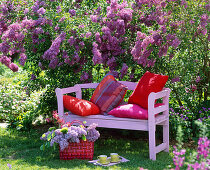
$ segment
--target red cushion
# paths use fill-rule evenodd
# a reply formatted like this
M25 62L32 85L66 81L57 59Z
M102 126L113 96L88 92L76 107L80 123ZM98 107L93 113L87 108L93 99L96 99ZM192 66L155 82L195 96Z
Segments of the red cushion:
M82 116L95 115L100 113L100 109L93 103L89 101L81 99L76 98L71 96L65 95L64 94L63 99L64 107L71 112L80 116Z
M119 106L116 108L110 111L108 114L113 116L123 118L127 118L140 119L147 120L148 118L148 110L143 108L138 105L134 104L125 104L127 105L123 105ZM156 107L163 105L162 103L157 103L159 104L155 104L155 108Z
M142 107L146 109L148 109L148 97L151 92L158 92L162 90L166 83L168 79L168 76L155 74L148 71L142 76L142 77L139 81L135 89L129 98L128 103L131 104L137 104Z

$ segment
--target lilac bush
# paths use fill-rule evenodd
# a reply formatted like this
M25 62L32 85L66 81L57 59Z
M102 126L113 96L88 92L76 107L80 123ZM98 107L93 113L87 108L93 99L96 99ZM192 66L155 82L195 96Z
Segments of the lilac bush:
M161 74L169 75L169 80L167 85L172 89L171 100L174 108L186 105L192 113L197 113L197 105L201 105L207 101L208 83L208 67L209 63L208 56L209 55L208 44L209 38L208 27L209 17L208 19L209 6L207 0L196 0L192 2L183 0L158 0L154 1L144 0L131 0L127 1L109 0L110 1L101 0L90 3L87 1L70 1L65 0L53 1L55 0L47 1L36 0L30 1L10 1L2 0L0 6L0 62L7 66L14 72L18 71L18 66L22 66L34 77L28 77L33 81L30 90L34 90L44 87L48 85L48 89L43 97L41 108L46 110L42 112L48 112L55 109L53 104L57 101L54 96L54 89L57 87L67 87L83 82L89 83L99 81L107 71L111 71L118 79L123 80L138 81L145 71L149 71ZM88 97L89 93L84 97Z

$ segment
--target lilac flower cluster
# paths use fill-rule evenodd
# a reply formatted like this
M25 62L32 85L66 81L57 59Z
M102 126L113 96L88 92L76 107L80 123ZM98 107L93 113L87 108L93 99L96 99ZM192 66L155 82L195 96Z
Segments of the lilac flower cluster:
M86 128L87 134L86 139L89 141L94 142L100 137L100 133L96 130L97 124L94 123L92 124L88 127Z
M59 144L61 151L68 147L69 143L73 142L74 143L79 143L82 138L84 139L85 137L88 141L95 142L100 136L100 135L98 131L96 129L97 124L92 124L88 127L86 128L82 126L69 126L68 124L64 124L62 129L57 129L55 130L51 128L45 133L40 137L40 139L45 141L49 141L49 135L50 137L50 146L52 146L56 143Z
M45 2L40 0L36 0L34 4L31 8L33 11L35 13L43 15L44 14L46 10L43 8L47 5L46 4Z
M85 81L89 79L89 74L87 72L83 72L80 79L81 81Z
M65 31L64 33L63 31L52 43L52 44L48 50L46 51L45 52L43 56L41 57L46 60L50 60L49 66L50 68L55 69L58 64L59 60L57 57L57 56L60 51L60 46L63 40L64 42L66 35Z
M1 38L2 42L1 44L0 42L0 52L4 55L0 56L0 62L8 67L14 72L18 71L18 66L15 64L11 62L12 56L17 53L17 54L20 53L21 55L20 63L24 65L25 62L27 58L24 53L25 53L25 48L24 50L23 43L24 35L21 29L22 29L21 25L18 23L14 23L10 25L9 25L5 31L3 33Z
M125 54L126 50L122 48L121 44L126 41L126 39L125 35L126 31L129 27L129 23L132 19L132 15L133 11L129 8L128 7L127 1L122 2L124 3L119 4L117 0L112 0L107 8L107 17L106 17L101 20L100 21L100 25L104 26L101 28L102 33L101 36L99 32L98 31L95 35L95 40L97 41L93 43L93 60L94 64L97 64L102 63L106 65L108 65L109 69L113 72L116 72L116 63L116 56L120 55ZM100 15L100 9L98 9L95 15L90 15L92 22L99 22ZM121 78L123 78L127 73L127 65L123 64L121 71Z

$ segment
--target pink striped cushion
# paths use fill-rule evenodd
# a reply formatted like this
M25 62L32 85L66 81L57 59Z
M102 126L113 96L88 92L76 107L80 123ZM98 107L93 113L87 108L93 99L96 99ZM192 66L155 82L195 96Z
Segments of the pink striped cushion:
M110 73L106 74L102 81L99 84L93 94L90 101L95 104L100 108L102 114L106 114L105 115L114 108L117 107L122 100L127 90L127 87L120 83L115 80L114 76Z

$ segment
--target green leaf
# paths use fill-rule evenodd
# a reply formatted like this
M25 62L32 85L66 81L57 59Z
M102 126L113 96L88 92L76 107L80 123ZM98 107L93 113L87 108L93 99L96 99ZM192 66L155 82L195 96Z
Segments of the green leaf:
M84 135L82 135L82 140L85 141L86 141L86 136Z
M55 130L57 128L53 127L51 127L50 126L49 131Z
M52 138L56 137L55 136L55 132L52 133Z
M44 134L43 133L42 138L46 137L46 134Z
M45 149L45 145L44 144L40 146L40 150L44 151Z
M56 144L54 142L53 147L53 149L56 150Z
M48 134L47 139L47 141L50 141L52 137L52 135L50 134Z
M68 128L66 127L65 127L61 129L61 131L64 135L65 134L68 132Z

